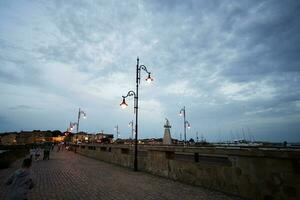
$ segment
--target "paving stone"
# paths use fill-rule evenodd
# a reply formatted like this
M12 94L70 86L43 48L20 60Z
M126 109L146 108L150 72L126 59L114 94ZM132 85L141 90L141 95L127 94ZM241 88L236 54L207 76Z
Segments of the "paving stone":
M96 160L68 151L59 152L53 151L50 154L50 160L33 162L32 168L33 178L36 186L29 192L28 199L46 200L50 199L72 200L74 199L91 200L101 199L106 200L155 200L192 200L240 200L240 198L226 195L222 193L173 181L171 180L155 176L142 172L134 172L130 169L128 169ZM7 199L8 187L3 185L8 176L21 165L22 160L18 160L13 164L11 168L0 170L0 199Z

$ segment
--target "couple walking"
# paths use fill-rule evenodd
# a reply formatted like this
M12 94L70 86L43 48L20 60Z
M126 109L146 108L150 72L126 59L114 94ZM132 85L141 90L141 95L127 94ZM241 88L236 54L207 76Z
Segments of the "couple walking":
M42 151L43 153L43 160L47 160L45 159L49 160L50 156L50 151L51 147L49 145L45 145L43 150L40 147L36 148L31 148L30 151L30 159L32 160L34 159L36 161L40 160L40 156L42 155Z

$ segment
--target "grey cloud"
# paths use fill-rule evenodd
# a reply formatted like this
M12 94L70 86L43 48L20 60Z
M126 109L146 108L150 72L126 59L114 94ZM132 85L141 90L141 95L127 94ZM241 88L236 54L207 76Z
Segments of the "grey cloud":
M44 16L45 23L51 29L34 29L33 35L43 35L41 42L36 42L29 57L22 51L0 40L1 55L0 60L1 65L14 66L21 75L9 73L8 68L0 70L0 81L22 84L39 88L40 92L47 94L51 93L63 97L73 105L80 104L92 109L106 110L108 114L110 109L103 109L108 105L115 109L106 118L116 120L101 124L111 124L119 120L123 123L126 120L112 104L119 104L115 102L99 101L101 95L105 95L102 86L113 83L100 81L117 71L127 75L132 73L132 84L134 88L136 56L140 56L142 64L146 65L155 78L154 89L144 88L140 92L142 100L152 98L161 104L164 114L171 119L175 133L182 129L176 110L185 104L189 110L189 119L193 125L194 131L203 129L215 136L219 129L234 129L239 126L251 126L256 132L276 132L269 121L273 121L288 129L290 124L293 128L292 133L299 127L293 124L299 117L298 102L300 97L299 88L299 31L299 3L295 1L280 2L276 1L192 1L62 1L37 1ZM40 77L47 78L48 63L52 68L57 64L61 67L70 66L75 73L79 72L86 76L80 81L74 74L74 83L72 79L73 74L65 74L71 85L61 85L50 78L50 82L44 84ZM220 92L221 87L229 83L241 85L254 84L233 94L245 97L253 95L253 98L238 100ZM183 93L167 93L166 88L179 79L187 85L191 95L179 95ZM141 119L141 124L148 124L141 128L144 135L158 134L162 127L157 127L157 124L150 125ZM99 86L99 96L89 99L80 96L86 92L97 93ZM93 127L101 125L94 119L86 123ZM270 98L261 98L268 89L272 89ZM77 84L83 86L73 90L68 88ZM260 92L260 97L255 98L254 92ZM10 54L16 50L18 52L15 57ZM261 90L259 83L267 85ZM86 83L93 86L85 88ZM125 91L119 91L121 96ZM97 117L96 111L92 116ZM12 41L13 37L6 40ZM104 125L108 129L109 125Z
M134 30L134 26L130 24L131 21L136 19L136 13L127 8L138 5L118 2L119 6L115 8L113 5L117 2L82 2L84 1L62 2L57 1L56 5L50 5L49 14L53 16L52 21L54 25L57 28L59 37L57 39L56 43L46 47L42 47L38 50L45 59L57 60L63 63L68 63L78 67L78 69L84 72L89 72L90 70L87 66L94 62L93 68L98 68L100 70L111 66L99 66L105 58L106 56L117 55L122 56L126 50L121 48L126 48L126 37L132 35L132 30ZM98 51L97 54L91 54L94 52L86 52L82 50L87 46L94 48ZM117 69L120 67L113 61L112 65ZM112 41L108 42L106 40L110 39L110 37L114 37ZM115 48L116 44L121 44L121 47Z
M295 1L282 2L274 4L270 1L261 6L247 18L239 19L240 26L236 26L234 33L242 40L235 39L239 45L239 41L243 42L237 47L242 53L238 61L234 61L238 63L229 63L233 65L227 75L235 69L239 70L238 66L250 67L251 72L264 74L276 71L284 72L291 71L299 71L300 60L296 53L300 51L300 39L297 35L300 30L300 15L298 11L300 4ZM248 18L254 19L256 20L247 20ZM246 60L246 64L242 62Z
M26 110L37 109L41 109L39 108L34 107L27 105L18 105L16 106L8 108L11 110Z
M35 55L29 50L21 46L19 46L12 42L2 39L0 41L0 66L1 64L0 73L0 79L5 82L15 85L22 84L34 85L43 82L39 78L42 72L42 70L37 66L39 65L36 61Z

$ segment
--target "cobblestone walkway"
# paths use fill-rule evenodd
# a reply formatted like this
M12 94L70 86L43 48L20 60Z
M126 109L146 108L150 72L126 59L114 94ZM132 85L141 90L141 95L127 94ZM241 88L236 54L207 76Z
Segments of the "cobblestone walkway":
M228 200L232 199L236 200L240 198L228 196L221 193L204 189L199 187L195 187L145 173L141 172L133 172L132 170L109 164L66 151L62 152L51 152L50 160L34 162L32 168L35 187L29 193L29 199L66 199L64 200L72 199L76 200L81 199L88 200L92 199L115 200L127 200L131 199L142 200L163 200L167 199L172 200L193 200L197 199L206 200ZM0 170L0 199L6 199L8 187L4 186L4 182L7 178L15 169L21 165L21 159L15 162L11 168Z

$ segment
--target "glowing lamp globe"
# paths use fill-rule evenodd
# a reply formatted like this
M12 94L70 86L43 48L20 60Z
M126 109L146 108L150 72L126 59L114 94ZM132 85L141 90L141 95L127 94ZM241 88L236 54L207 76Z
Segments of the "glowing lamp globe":
M124 109L129 105L125 102L125 98L123 98L123 100L120 105L122 109Z

